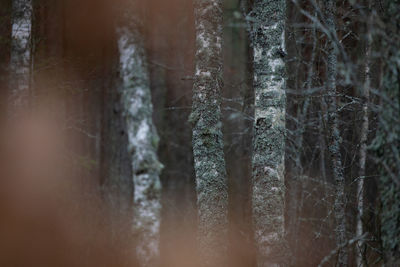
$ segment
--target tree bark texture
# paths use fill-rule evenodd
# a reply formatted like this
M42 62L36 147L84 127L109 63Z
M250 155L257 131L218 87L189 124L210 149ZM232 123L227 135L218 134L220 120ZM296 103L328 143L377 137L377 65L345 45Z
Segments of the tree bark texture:
M199 219L199 246L200 254L204 266L225 266L226 260L228 222L227 218L228 204L228 194L225 164L223 149L223 142L220 105L221 101L222 75L222 0L195 0L196 51L192 112L190 119L193 126L193 148L196 178L196 184Z
M143 42L143 38L140 32L140 23L138 18L131 15L127 9L125 14L123 24L117 28L118 40L118 45L120 56L120 68L121 84L120 88L122 108L127 130L128 140L128 151L131 156L134 190L134 220L135 234L137 245L137 255L140 266L150 266L158 266L160 216L161 204L160 199L161 185L159 177L163 165L157 159L158 136L152 120L152 113L153 111L145 53Z
M252 178L252 199L253 223L257 253L257 267L276 266L286 266L288 258L286 256L287 246L285 241L284 220L284 198L285 194L284 171L285 125L285 103L286 99L285 88L285 24L286 4L284 0L267 1L256 0L252 12L253 21L251 32L251 36L254 52L254 74L255 108L253 141Z

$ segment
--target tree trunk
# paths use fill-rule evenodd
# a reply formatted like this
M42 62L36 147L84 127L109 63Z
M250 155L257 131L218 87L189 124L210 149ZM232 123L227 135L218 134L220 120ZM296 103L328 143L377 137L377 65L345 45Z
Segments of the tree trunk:
M254 49L254 76L255 98L255 113L253 145L253 155L252 164L253 168L252 187L253 224L257 249L257 266L261 267L270 266L286 266L288 258L286 254L287 248L285 240L284 223L284 198L285 194L284 169L285 123L285 103L286 99L285 88L285 65L284 61L285 53L284 35L285 24L286 4L284 0L270 1L256 0L253 9L252 41Z
M200 255L204 266L226 266L226 259L228 222L227 217L228 203L227 182L223 146L223 140L221 128L221 112L220 107L221 99L222 77L222 0L195 0L196 51L196 57L193 93L193 105L190 120L193 126L193 148L196 178L196 183L199 218L199 229Z
M357 204L358 212L357 217L356 236L361 236L364 232L363 228L364 202L364 181L366 173L367 146L369 126L368 110L369 100L369 94L371 82L370 63L371 65L371 46L372 38L370 30L370 18L371 14L368 12L369 15L367 19L366 45L365 58L365 79L361 97L362 101L362 122L360 136L359 165L359 176L357 182ZM364 243L362 239L357 242L356 261L356 266L359 267L365 266L363 259L364 253ZM369 10L371 7L369 4Z
M10 107L10 112L26 107L28 103L29 99L30 72L31 50L32 15L32 4L31 0L13 0L12 5L12 21L11 46L10 69L10 79L9 83L10 95L9 103Z
M160 200L161 184L159 178L162 166L157 157L158 136L152 121L152 110L151 95L143 41L139 28L139 22L138 18L131 15L132 10L127 10L124 14L124 23L117 28L118 40L118 45L120 56L120 69L121 83L120 90L121 96L122 110L126 125L128 138L128 150L131 156L134 188L134 218L135 234L137 245L137 256L141 266L158 266L160 215L161 205Z
M336 243L336 247L341 247L346 241L346 225L345 210L346 206L345 185L345 181L340 150L341 144L341 139L338 122L337 97L336 79L337 73L337 48L335 43L336 33L336 25L335 21L336 7L336 0L328 0L325 4L326 25L329 32L327 50L327 66L326 101L328 109L328 116L329 138L328 150L329 150L335 183L335 192L334 211L336 223L335 233ZM348 262L348 254L345 246L339 250L337 266L347 266Z

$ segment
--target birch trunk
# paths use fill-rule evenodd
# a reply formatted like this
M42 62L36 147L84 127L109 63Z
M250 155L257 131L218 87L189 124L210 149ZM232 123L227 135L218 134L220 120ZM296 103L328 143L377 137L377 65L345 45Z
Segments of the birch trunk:
M117 27L118 41L118 45L120 56L120 66L119 66L121 82L120 92L123 112L127 129L128 139L128 151L131 156L134 188L134 219L135 235L137 243L137 255L140 266L147 266L151 267L158 266L160 215L161 205L160 201L161 185L159 177L162 168L162 164L158 160L157 156L158 136L152 121L152 105L148 74L143 43L143 38L139 30L139 20L128 13L132 10L124 12L124 25Z
M228 203L227 182L223 146L223 140L221 128L221 112L220 107L221 99L222 77L222 0L195 0L196 49L195 68L193 95L193 105L190 120L193 126L193 134L192 138L196 178L196 185L199 216L199 247L201 259L204 266L226 266L226 259L228 222L227 217Z
M357 202L358 212L357 217L356 236L361 236L364 232L363 228L364 202L364 181L366 173L367 146L369 126L368 109L369 99L369 95L371 80L370 66L371 54L371 46L372 38L370 30L370 15L367 20L367 29L365 59L366 57L365 68L365 78L364 85L362 89L362 122L360 136L359 164L359 175L357 183ZM365 265L363 259L364 243L362 239L357 242L356 263L357 267L361 267Z
M12 0L12 20L11 43L10 72L10 82L9 80L10 97L9 101L10 105L10 112L24 108L27 106L29 98L30 70L31 52L32 15L32 4L31 0Z
M285 55L284 32L285 24L286 4L284 0L267 1L256 0L253 9L253 22L251 35L254 51L254 77L255 99L255 114L253 144L253 153L252 166L253 170L252 181L252 203L254 232L257 251L257 267L276 266L286 266L286 252L287 248L284 234L284 197L285 193L284 174L285 106L286 97L285 92L285 64L283 59Z
M348 263L348 254L345 246L342 245L346 242L346 225L345 210L346 206L345 185L345 181L340 150L341 144L341 139L338 122L336 77L337 79L337 49L335 44L336 30L335 18L336 10L336 0L328 0L325 2L326 22L329 32L327 48L327 66L326 101L328 109L328 116L329 138L328 150L329 150L335 183L335 192L334 211L336 223L335 233L336 243L336 247L343 247L339 250L338 255L337 266L345 267Z

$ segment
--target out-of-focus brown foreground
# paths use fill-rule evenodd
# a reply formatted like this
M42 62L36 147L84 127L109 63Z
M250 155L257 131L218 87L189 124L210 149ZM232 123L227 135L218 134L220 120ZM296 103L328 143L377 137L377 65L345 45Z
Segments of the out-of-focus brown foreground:
M110 215L105 204L96 192L87 190L71 175L71 165L63 152L64 142L60 126L42 116L37 114L22 117L12 123L8 123L2 130L1 142L0 165L1 174L0 189L0 266L136 266L134 258L134 246L127 227L125 236L114 237L109 221ZM114 222L119 220L118 231L126 225L125 220L113 218ZM113 223L113 227L118 227Z

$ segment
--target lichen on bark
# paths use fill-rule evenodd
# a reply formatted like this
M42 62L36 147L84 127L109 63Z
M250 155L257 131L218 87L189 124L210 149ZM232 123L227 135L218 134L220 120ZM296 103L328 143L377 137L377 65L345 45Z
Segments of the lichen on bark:
M226 266L227 236L227 214L228 204L227 183L221 126L221 112L220 108L222 81L222 0L195 0L196 50L196 66L194 78L193 97L193 106L191 115L189 119L193 126L193 148L196 177L196 185L199 216L199 248L204 266Z
M285 193L284 174L285 106L286 97L285 92L285 36L284 32L285 24L286 4L284 0L267 1L256 0L251 13L251 22L250 34L254 52L254 74L255 108L252 167L253 171L252 180L252 201L254 234L257 250L257 266L287 266L287 245L285 240L284 221L284 197Z
M158 265L159 249L159 235L161 202L160 204L161 185L159 177L163 165L157 159L158 136L154 125L152 121L152 113L153 109L151 99L151 95L143 39L140 30L140 19L132 14L131 10L127 9L123 14L121 22L117 28L118 40L118 45L120 56L120 67L119 67L121 82L120 89L122 107L127 129L128 139L128 151L131 156L134 190L134 229L137 247L137 255L140 266L149 266L153 267Z

